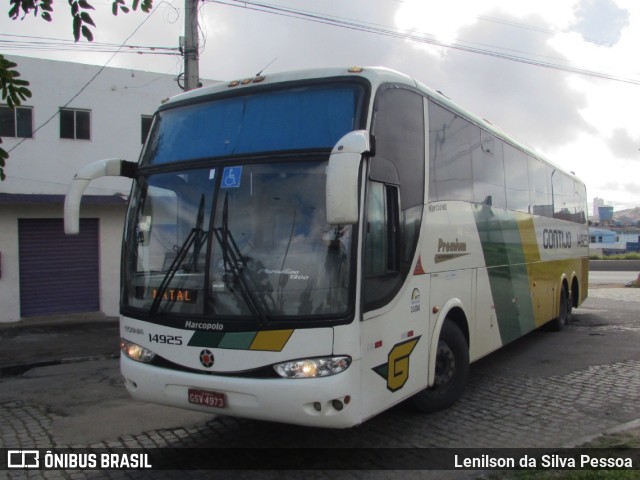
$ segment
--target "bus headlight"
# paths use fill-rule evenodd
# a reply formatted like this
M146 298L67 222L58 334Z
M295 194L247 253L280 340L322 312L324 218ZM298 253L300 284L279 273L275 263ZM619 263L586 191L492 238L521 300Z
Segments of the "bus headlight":
M155 353L141 346L123 339L120 339L120 348L123 353L129 358L136 361L147 363L153 360Z
M338 356L334 357L325 357L290 361L274 365L274 369L281 377L288 378L310 378L330 376L341 372L347 369L351 362L351 358L347 356Z

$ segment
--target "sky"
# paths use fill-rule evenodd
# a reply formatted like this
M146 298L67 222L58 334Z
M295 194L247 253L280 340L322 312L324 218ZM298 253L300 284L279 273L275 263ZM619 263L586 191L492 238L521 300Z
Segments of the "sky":
M264 69L264 73L330 66L385 66L406 73L513 135L586 183L590 203L597 196L618 210L640 206L640 54L640 1L631 0L450 0L438 3L427 0L264 0L258 8L254 3L260 1L210 0L199 4L201 78L224 80L249 77ZM184 0L155 0L151 15L138 12L112 17L110 0L93 0L94 43L127 44L118 54L90 51L86 41L62 51L59 40L73 40L67 0L54 0L54 19L51 23L32 17L12 21L6 14L0 17L0 53L45 58L150 71L177 76L183 69L180 55L125 53L129 46L176 48L184 29ZM42 42L37 49L25 41ZM36 37L27 39L13 35Z

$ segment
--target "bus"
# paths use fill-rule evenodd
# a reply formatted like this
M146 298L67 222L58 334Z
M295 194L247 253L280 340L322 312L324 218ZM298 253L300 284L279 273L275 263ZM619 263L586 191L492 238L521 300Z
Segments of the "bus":
M66 233L78 232L81 195L90 181L103 175L133 178L123 237L120 304L121 370L127 390L138 400L216 414L330 428L352 427L405 400L424 413L451 407L462 396L471 363L543 325L561 330L588 294L588 239L585 184L487 121L477 117L409 76L388 69L355 67L262 75L185 92L163 102L157 110L138 162L110 159L88 164L74 177L65 200Z

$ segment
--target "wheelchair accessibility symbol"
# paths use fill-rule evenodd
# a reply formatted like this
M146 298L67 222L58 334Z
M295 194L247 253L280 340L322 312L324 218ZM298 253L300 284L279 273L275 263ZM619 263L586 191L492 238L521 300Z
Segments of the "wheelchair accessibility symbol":
M242 166L238 166L236 167L225 167L223 173L221 184L221 188L239 188L241 180L242 172Z

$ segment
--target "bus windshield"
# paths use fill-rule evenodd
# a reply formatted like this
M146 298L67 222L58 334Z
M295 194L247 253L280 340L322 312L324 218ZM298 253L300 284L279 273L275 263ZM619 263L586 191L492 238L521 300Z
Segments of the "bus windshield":
M351 226L335 227L326 223L325 203L326 161L289 160L265 164L247 164L156 173L139 177L133 191L125 242L124 286L123 305L153 315L212 316L219 320L243 317L265 322L274 317L339 316L348 313L350 272Z
M159 110L142 155L132 194L125 236L122 306L132 315L189 318L197 315L220 321L231 320L244 329L251 322L266 323L273 319L283 320L308 317L332 319L345 318L350 311L351 227L335 227L326 223L325 198L326 168L329 151L344 134L361 127L366 90L362 83L338 81L301 83L278 89L259 87L177 104Z

